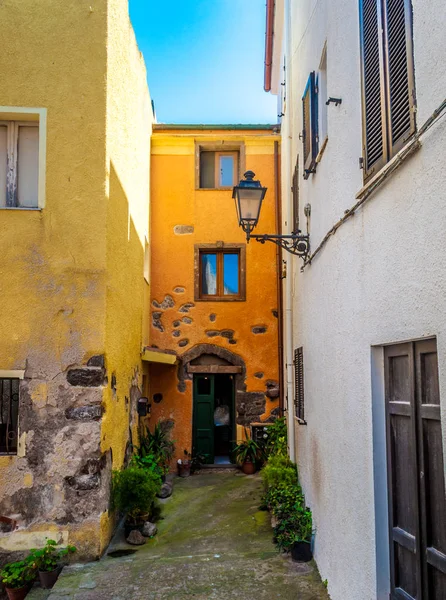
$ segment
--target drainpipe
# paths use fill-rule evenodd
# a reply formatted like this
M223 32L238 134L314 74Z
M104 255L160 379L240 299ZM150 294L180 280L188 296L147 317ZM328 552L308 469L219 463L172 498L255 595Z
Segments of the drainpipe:
M273 48L274 22L275 0L267 0L266 11L266 22L265 45L264 79L264 90L268 93L271 89L272 62Z
M287 272L285 288L285 340L286 344L285 355L287 386L287 418L289 451L291 459L295 461L294 401L293 386L293 318L292 306L293 256L287 253ZM284 162L285 181L284 202L287 208L287 232L290 232L292 219L292 200L290 182L292 147L291 115L289 111L286 119L285 142L283 146L285 151ZM285 53L288 58L286 75L287 79L288 112L293 105L292 90L291 29L291 13L290 0L285 1Z
M284 361L283 326L283 295L282 272L282 265L283 255L281 246L276 246L276 262L277 284L277 299L278 321L278 332L279 386L279 416L283 416L284 412L285 384ZM281 189L280 182L280 172L279 145L276 140L274 143L274 161L275 193L275 219L275 232L280 235L282 231Z

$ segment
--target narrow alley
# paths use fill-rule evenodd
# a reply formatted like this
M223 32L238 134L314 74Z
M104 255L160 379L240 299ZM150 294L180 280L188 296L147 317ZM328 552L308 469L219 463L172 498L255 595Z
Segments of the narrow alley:
M322 600L328 597L313 563L294 563L289 556L279 554L273 544L269 513L259 510L262 488L260 476L247 476L230 470L226 472L207 472L184 479L175 479L174 495L163 503L163 519L159 523L158 535L144 546L132 547L119 538L113 541L106 555L98 562L66 567L53 590L34 589L27 597L31 600L155 600L193 598L197 600L218 599L258 600L263 599L304 600Z

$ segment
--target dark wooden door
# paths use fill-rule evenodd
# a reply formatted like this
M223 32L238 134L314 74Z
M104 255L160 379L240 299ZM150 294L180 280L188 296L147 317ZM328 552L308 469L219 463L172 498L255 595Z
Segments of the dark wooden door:
M214 401L215 379L214 375L209 374L207 375L194 375L193 414L193 454L202 456L206 464L214 464Z
M385 348L385 363L389 512L391 575L391 598L397 600L445 600L446 569L445 524L446 513L443 457L440 414L437 353L435 339L420 342L400 344Z

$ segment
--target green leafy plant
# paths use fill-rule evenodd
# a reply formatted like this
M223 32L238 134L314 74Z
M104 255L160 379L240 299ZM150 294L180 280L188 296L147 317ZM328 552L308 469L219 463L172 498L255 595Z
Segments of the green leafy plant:
M276 455L281 455L286 456L288 451L287 444L287 426L285 417L281 417L276 419L273 423L266 428L265 434L267 437L265 443L265 452L268 457Z
M36 576L36 567L34 566L32 558L29 555L26 559L19 561L5 564L0 573L1 580L5 587L13 589L18 589L31 584L34 580Z
M264 452L260 445L252 439L249 438L236 445L233 451L233 455L234 459L237 464L241 465L246 462L250 462L254 463L264 461Z
M311 543L312 531L312 514L310 510L303 505L299 505L296 510L287 516L282 518L274 529L275 539L279 548L285 551L289 551L295 542L300 542Z
M57 548L57 541L50 539L48 539L43 549L31 549L29 557L33 562L34 567L41 571L52 571L57 568L62 558L66 556L70 553L74 553L76 550L75 546L69 545L63 548Z
M175 448L174 442L169 437L169 430L165 428L158 422L154 427L153 434L147 426L144 433L140 434L139 443L135 448L138 459L143 459L152 456L159 467L163 475L167 473L174 454Z
M261 473L263 482L266 490L283 486L297 485L298 481L297 470L296 466L290 461L288 457L280 454L270 457Z
M161 478L165 473L164 469L160 466L156 457L154 454L148 454L144 456L138 455L140 454L135 454L131 460L130 466L135 467L142 468L153 473L157 475Z
M132 523L136 524L149 517L152 512L157 492L160 490L162 483L161 477L156 473L140 467L131 466L123 471L113 471L112 482L112 495L114 507L127 515L127 520Z

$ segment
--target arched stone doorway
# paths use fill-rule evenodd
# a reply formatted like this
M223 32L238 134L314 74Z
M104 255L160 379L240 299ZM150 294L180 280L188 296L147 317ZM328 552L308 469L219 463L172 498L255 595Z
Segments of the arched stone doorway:
M243 408L238 401L240 395L245 393L246 366L244 360L236 354L222 347L212 344L199 344L183 354L179 368L179 388L185 389L187 380L192 380L193 392L193 452L206 457L206 462L214 464L224 464L230 462L230 456L234 442L237 438L237 424L243 415Z
M258 391L247 391L246 380L246 364L242 357L227 349L214 344L205 343L196 345L181 356L178 368L178 389L181 393L186 391L186 382L191 380L193 395L193 436L196 446L197 434L197 428L205 436L209 438L207 442L200 445L212 444L212 434L205 422L197 423L197 415L201 414L197 407L199 392L198 386L200 381L201 391L206 391L210 393L201 397L204 403L209 402L208 406L201 407L208 415L208 421L210 412L215 416L215 400L220 401L220 396L224 396L223 388L228 385L228 379L232 381L233 392L231 410L232 430L230 435L232 441L240 438L244 433L241 427L237 432L237 426L248 427L254 422L259 422L266 409L266 392ZM214 440L219 438L220 429L214 432ZM218 443L214 450L219 453Z

